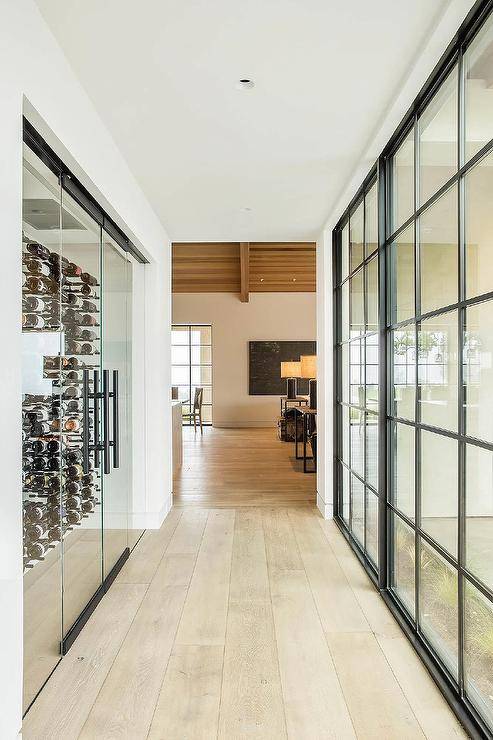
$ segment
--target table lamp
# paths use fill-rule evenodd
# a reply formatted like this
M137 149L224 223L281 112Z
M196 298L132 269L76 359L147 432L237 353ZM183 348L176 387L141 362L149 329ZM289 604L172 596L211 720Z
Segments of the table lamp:
M297 395L297 379L300 375L301 369L300 362L290 361L281 362L281 378L287 378L287 384L286 395L287 399L292 400L296 399Z
M316 355L305 355L300 357L301 371L301 377L309 380L309 396L310 398L309 405L311 409L317 409L316 376Z

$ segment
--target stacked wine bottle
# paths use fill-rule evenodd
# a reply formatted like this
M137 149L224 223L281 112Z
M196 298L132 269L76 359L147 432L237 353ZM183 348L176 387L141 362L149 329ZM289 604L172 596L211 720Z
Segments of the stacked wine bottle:
M22 325L24 332L64 331L65 346L62 354L45 356L43 360L43 379L51 382L51 395L25 394L23 400L23 498L24 528L24 567L30 568L43 559L49 549L55 547L72 529L94 513L100 501L99 472L90 460L88 472L84 473L82 462L83 407L82 372L84 368L95 366L99 336L99 287L97 279L78 266L36 242L23 240L23 302ZM92 424L88 432L92 436Z

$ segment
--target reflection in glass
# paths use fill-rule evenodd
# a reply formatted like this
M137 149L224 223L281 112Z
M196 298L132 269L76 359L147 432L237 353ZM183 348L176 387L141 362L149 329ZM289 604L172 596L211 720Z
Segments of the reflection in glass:
M353 534L363 547L364 544L364 510L365 504L364 495L364 486L356 476L351 475L351 495L352 509L351 526Z
M367 331L378 331L379 323L379 305L378 300L379 296L378 291L378 257L376 256L370 260L366 266L366 284L367 306Z
M420 577L420 586L419 590L420 598L419 618L421 630L453 675L457 677L458 633L458 584L457 571L429 545L421 538L419 563Z
M367 256L373 253L378 247L378 207L377 184L376 181L372 187L365 196L365 252Z
M365 376L366 399L365 402L366 408L374 411L378 411L378 403L379 395L378 391L379 369L379 361L378 334L374 334L366 337L366 353Z
M489 301L466 308L466 328L464 340L464 379L466 391L466 432L470 436L489 441L493 441L493 302Z
M390 247L390 283L391 323L399 323L415 316L415 306L414 253L414 227L411 225L398 235Z
M416 343L415 326L411 325L407 328L392 331L393 361L393 414L398 417L413 420L415 416L416 380Z
M364 437L365 433L364 424L365 413L351 407L350 414L351 442L351 466L352 470L364 478L365 467L364 448Z
M341 295L341 341L347 341L350 335L349 302L349 281L347 281L340 287Z
M174 337L179 338L179 347L172 346L172 356L171 379L172 385L179 385L179 399L186 402L182 408L183 415L189 414L196 390L199 387L203 389L202 404L202 421L207 424L212 423L212 325L176 325L172 326L172 345ZM178 358L183 359L186 350L187 358L185 363L175 364ZM193 425L193 420L185 418L185 425Z
M349 526L350 512L350 474L347 468L341 465L342 471L342 516L345 521Z
M493 590L493 452L476 446L466 444L466 567L480 580Z
M342 240L341 245L342 260L341 261L341 281L347 277L349 270L349 223L347 223L342 230L341 237Z
M350 463L349 447L350 431L350 408L347 406L341 406L342 414L342 459L349 467Z
M391 172L392 184L392 220L391 233L398 229L412 214L414 207L414 130L411 130L406 137L392 158Z
M378 492L378 414L366 413L366 482Z
M350 271L353 272L363 260L364 256L364 235L363 231L364 227L364 206L362 201L356 209L350 216L350 227L349 231L350 245Z
M422 430L421 435L421 528L453 555L457 555L457 547L458 529L457 525L458 505L458 444L456 440L445 436Z
M455 185L436 201L420 216L419 226L421 276L421 314L449 305L457 303L458 277L458 215L457 188Z
M351 338L363 333L365 329L364 314L364 271L360 270L357 274L350 278L350 335Z
M401 511L411 519L415 518L415 432L413 427L394 421L392 428L393 437L392 441L393 459L391 498L393 505Z
M364 407L365 403L364 392L365 394L364 355L364 350L365 344L364 339L358 339L353 341L349 344L350 360L350 403L356 406Z
M341 366L342 384L342 401L348 403L349 403L350 396L349 379L350 375L349 368L349 349L350 345L344 343L341 347Z
M415 535L413 530L398 516L394 513L391 514L391 523L393 552L391 572L391 583L393 591L398 595L401 601L407 609L410 615L414 618L415 606Z
M378 562L378 498L368 487L366 490L366 550L372 560L376 565Z
M420 385L420 404L421 422L452 431L457 431L458 399L458 312L454 310L423 321L418 330L418 381Z
M456 66L440 87L418 120L419 136L419 174L420 192L419 203L423 205L457 170L457 112L458 78Z
M492 86L493 54L493 18L491 15L463 55L465 86L464 94L465 100L465 161L469 160L487 144L493 136L493 90Z
M493 201L493 153L484 158L469 171L464 178L465 204L464 211L466 254L466 297L473 297L493 290L493 209L490 205Z
M464 653L465 687L468 698L490 725L493 724L493 604L466 579L465 598Z

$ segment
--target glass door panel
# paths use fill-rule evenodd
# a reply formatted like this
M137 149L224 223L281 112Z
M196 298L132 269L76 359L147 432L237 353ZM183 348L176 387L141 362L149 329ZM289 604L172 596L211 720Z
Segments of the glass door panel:
M130 383L131 349L130 343L131 277L131 266L125 254L107 233L103 231L103 288L102 301L103 323L103 388L106 381L110 386L109 413L107 433L112 443L109 449L109 458L103 479L103 577L108 575L128 546L133 546L142 532L133 529L129 541L128 518L131 489Z
M83 466L84 442L94 445L101 428L101 405L92 400L92 410L84 393L84 376L88 376L88 389L92 394L97 391L101 381L101 327L100 300L101 270L101 228L65 190L62 194L62 306L64 349L62 377L62 413L61 417L63 466L62 471L62 524L64 536L63 559L63 626L65 635L98 589L102 580L101 465L99 452L91 450L86 471Z
M60 315L60 283L57 267L60 255L61 188L58 179L28 148L24 147L23 171L22 298L22 474L24 569L24 653L23 657L24 689L23 705L26 710L59 660L62 631L62 555L60 516L60 492L61 442L58 418L60 403L60 360L61 338Z

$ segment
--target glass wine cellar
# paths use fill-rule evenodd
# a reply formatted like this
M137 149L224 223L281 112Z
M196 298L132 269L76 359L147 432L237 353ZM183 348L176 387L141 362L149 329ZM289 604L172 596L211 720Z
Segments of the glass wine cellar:
M335 340L335 456L334 499L336 521L472 738L493 736L493 115L493 3L476 4L439 65L338 224L333 241Z
M130 243L25 122L23 158L22 309L22 419L24 575L24 710L28 708L112 581L141 533L128 527L131 502L131 327L132 257Z

